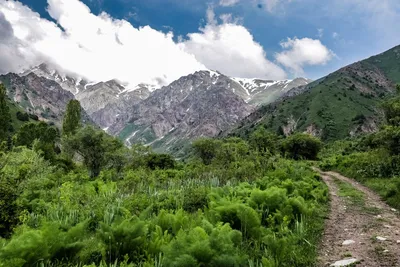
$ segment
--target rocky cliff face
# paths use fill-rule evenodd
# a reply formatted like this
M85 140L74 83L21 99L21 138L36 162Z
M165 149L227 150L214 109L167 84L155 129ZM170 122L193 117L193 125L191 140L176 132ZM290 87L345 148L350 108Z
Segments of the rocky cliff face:
M23 76L12 74L2 75L0 77L0 81L6 85L7 91L9 98L16 102L28 112L37 115L42 119L57 122L61 121L68 102L75 97L73 94L65 90L56 82L43 77L39 77L33 73Z
M156 87L142 83L131 90L129 90L115 80L111 80L106 82L93 83L81 78L76 78L63 74L50 66L45 64L42 64L24 72L20 76L27 76L33 74L55 82L63 89L73 94L74 98L80 101L81 105L97 125L104 129L106 129L115 122L117 117L125 112L129 112L131 107L149 96Z
M272 103L294 88L301 87L306 85L312 81L304 78L297 78L293 80L289 80L275 81L271 80L249 79L231 78L235 81L244 89L245 93L242 93L240 90L235 92L244 99L247 103L254 105L260 105Z
M183 77L169 85L156 91L148 98L134 106L130 115L119 118L117 123L110 127L109 132L114 134L118 134L128 145L136 142L140 142L146 144L151 144L156 148L161 148L169 150L175 149L180 147L190 140L197 137L204 136L210 137L215 136L221 131L226 129L232 126L246 116L253 110L252 106L248 104L231 90L238 84L228 77L214 72L206 71L201 71L190 75Z
M30 112L36 113L43 118L50 118L55 121L60 121L68 101L74 98L80 101L81 105L94 122L109 133L120 137L128 145L138 142L150 145L161 151L167 150L173 152L180 149L191 140L203 136L212 137L230 128L249 114L258 105L271 103L295 87L307 84L309 80L301 78L293 80L278 81L232 78L215 71L200 71L181 78L167 86L159 89L152 85L140 84L132 88L127 88L115 80L95 83L65 75L44 63L20 75L12 74L4 80L10 80L9 84L16 92L11 91L13 99Z
M65 90L70 92L75 95L84 89L88 81L81 78L75 78L61 73L54 68L48 65L43 63L43 64L39 65L23 72L20 76L25 76L33 73L40 77L43 77L49 80L52 80L56 82Z

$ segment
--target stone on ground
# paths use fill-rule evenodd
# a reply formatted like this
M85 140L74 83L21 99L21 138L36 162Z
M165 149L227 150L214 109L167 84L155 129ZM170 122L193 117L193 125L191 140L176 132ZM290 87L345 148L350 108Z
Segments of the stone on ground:
M384 237L377 236L376 239L379 241L385 241L388 239Z
M348 245L354 244L356 242L353 240L346 240L341 244L345 246Z
M332 267L348 266L358 262L360 261L354 258L350 258L352 259L346 259L338 261L330 265Z

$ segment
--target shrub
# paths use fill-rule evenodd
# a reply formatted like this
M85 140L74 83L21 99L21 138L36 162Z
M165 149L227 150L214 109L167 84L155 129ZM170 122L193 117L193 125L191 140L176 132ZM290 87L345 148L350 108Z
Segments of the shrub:
M18 111L16 114L17 119L21 121L29 121L29 115L26 113Z
M304 159L311 160L315 160L322 147L322 143L319 139L307 134L297 133L285 139L282 144L282 148L285 155L296 160Z

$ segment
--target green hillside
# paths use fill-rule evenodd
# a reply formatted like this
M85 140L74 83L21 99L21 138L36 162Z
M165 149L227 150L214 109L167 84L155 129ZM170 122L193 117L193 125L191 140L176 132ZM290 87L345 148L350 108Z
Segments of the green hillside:
M350 65L310 84L295 96L286 97L276 103L262 107L245 119L238 128L228 134L245 137L256 128L261 125L275 132L287 135L297 131L313 133L325 140L335 140L368 132L373 132L377 130L382 121L382 113L380 105L384 99L393 94L396 83L400 82L400 47L396 47L384 53Z
M9 108L11 117L11 122L12 128L14 132L18 130L23 124L30 121L34 121L31 117L27 117L25 121L20 118L18 118L17 113L24 114L23 116L29 115L25 113L25 112L19 105L14 102L10 100L9 99L8 104Z

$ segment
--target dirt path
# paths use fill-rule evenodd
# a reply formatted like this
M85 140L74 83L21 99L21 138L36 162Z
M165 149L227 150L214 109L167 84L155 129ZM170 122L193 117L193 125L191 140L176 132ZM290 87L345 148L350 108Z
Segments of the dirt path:
M400 266L400 221L399 214L396 210L392 209L379 198L374 192L354 181L339 174L332 172L321 172L321 176L329 188L331 200L331 210L328 218L326 224L323 238L319 252L319 266L357 266L380 267L389 267ZM352 192L358 194L358 202L354 202L352 196L346 195L345 187ZM357 261L357 265L341 265L337 262L342 260ZM342 243L347 240L348 246Z

